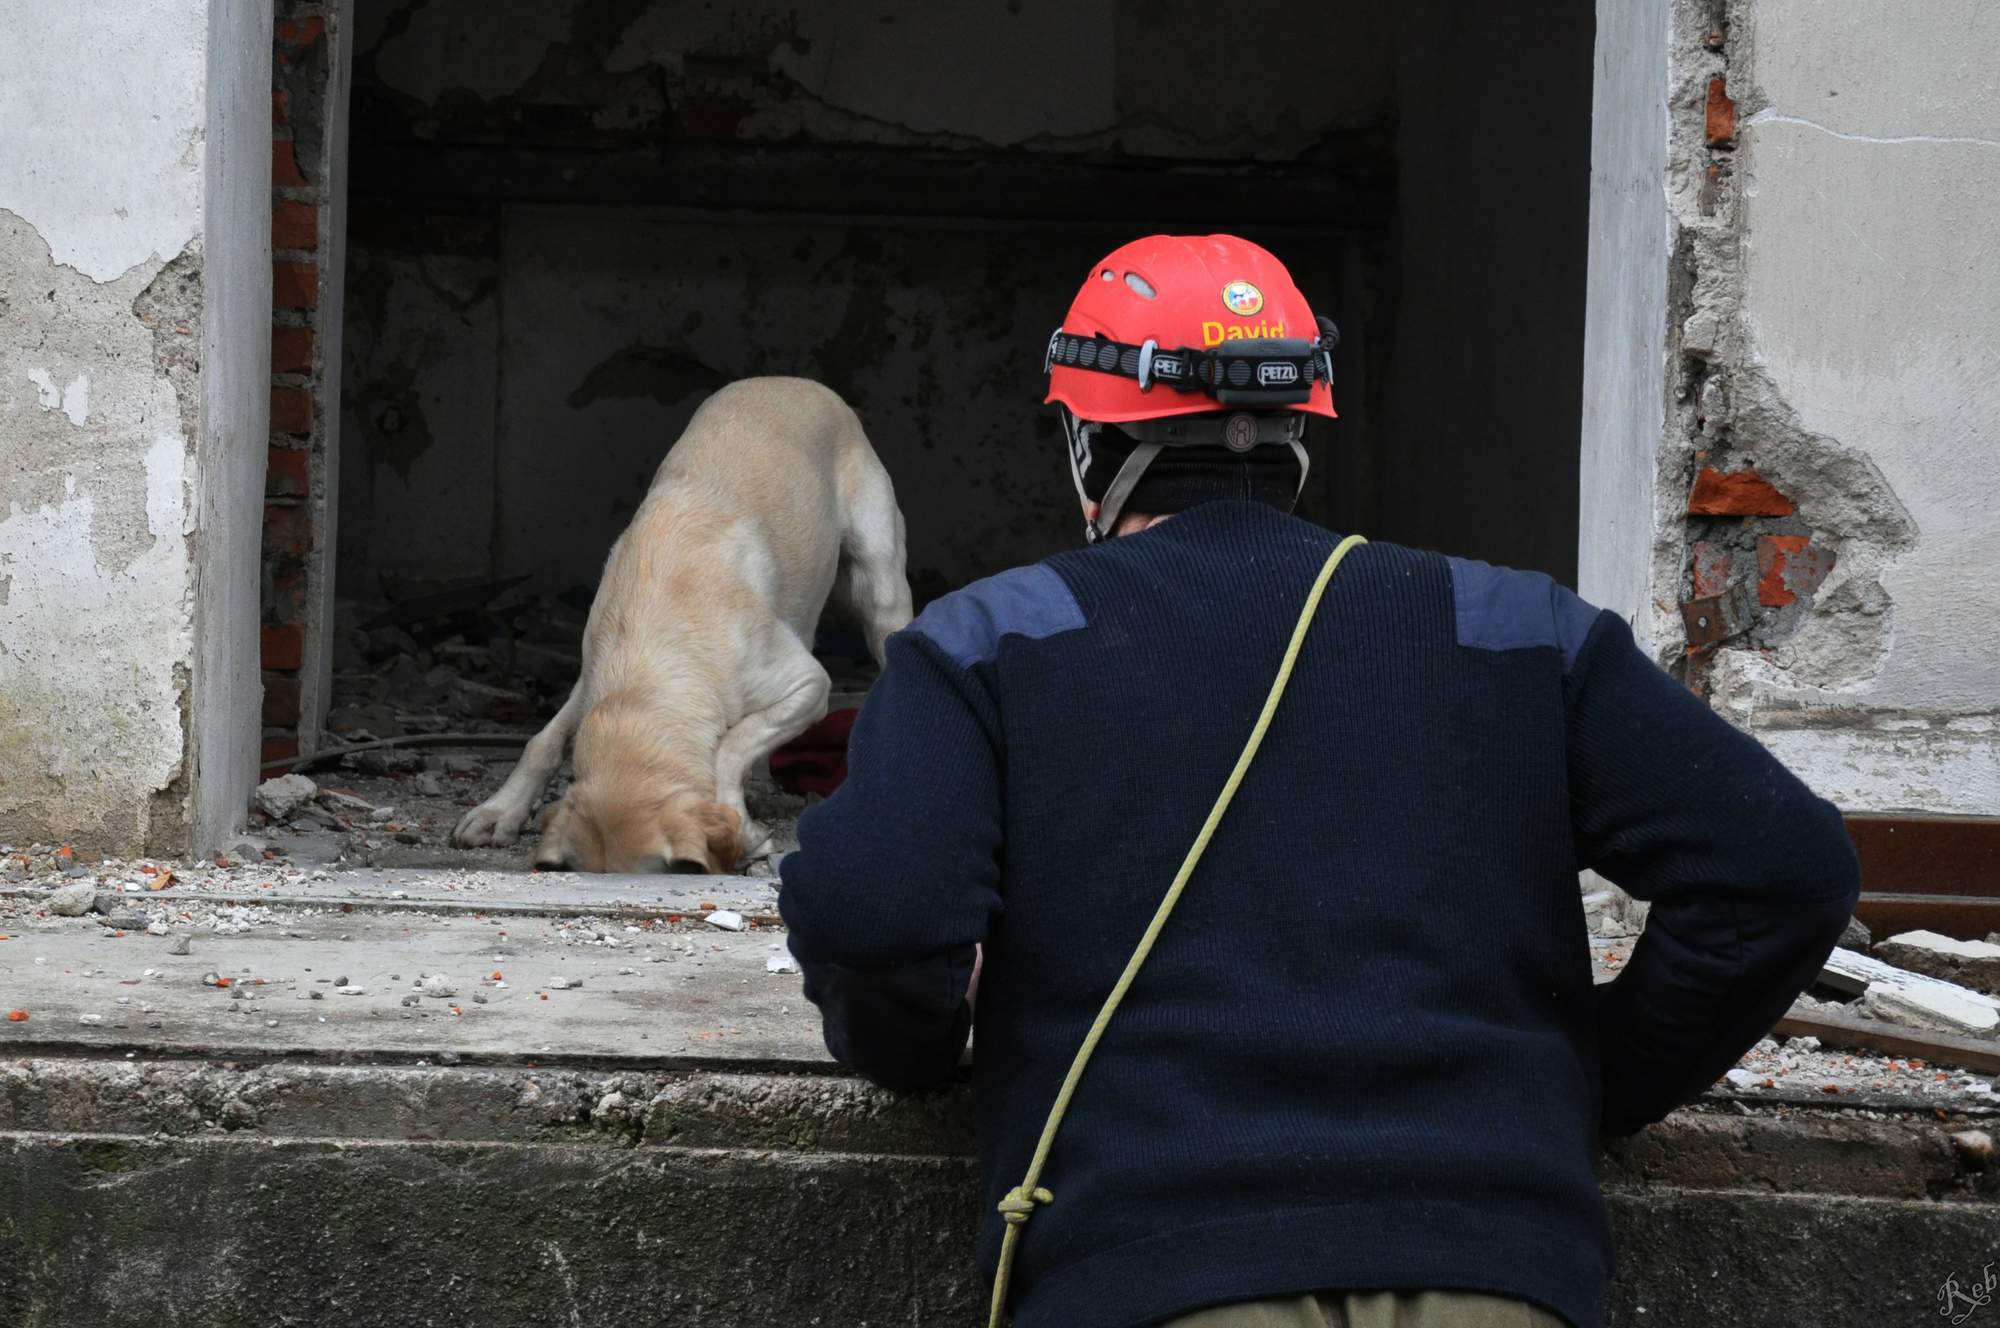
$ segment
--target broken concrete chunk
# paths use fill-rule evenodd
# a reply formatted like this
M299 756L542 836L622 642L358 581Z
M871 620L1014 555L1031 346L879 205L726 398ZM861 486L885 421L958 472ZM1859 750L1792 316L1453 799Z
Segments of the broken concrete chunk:
M176 938L170 946L168 952L173 955L184 956L190 954L191 941L189 935L184 933Z
M449 997L456 994L456 987L447 976L440 974L432 974L423 977L419 985L423 995L435 997Z
M57 889L48 897L45 907L49 913L67 917L79 917L89 912L93 906L97 892L95 886L87 882L75 882Z
M1879 958L1917 972L1961 983L1989 993L2000 992L2000 945L1984 941L1959 940L1926 930L1916 930L1889 937L1874 948Z
M353 996L365 994L366 988L360 985L346 984L335 988L338 994Z
M1953 1142L1962 1160L1977 1169L1983 1170L1993 1157L1994 1142L1990 1134L1982 1130L1965 1130L1952 1134Z
M1726 1072L1725 1079L1731 1086L1740 1090L1754 1090L1762 1087L1763 1077L1741 1067L1735 1067Z
M1968 998L1975 994L1941 981L1897 987L1872 982L1861 1001L1863 1008L1877 1017L1920 1028L1973 1037L1990 1037L2000 1030L2000 1011Z
M317 792L317 785L309 778L299 773L291 773L262 782L254 793L254 805L275 824L287 821L312 800Z
M706 922L710 925L727 931L740 932L746 929L746 921L741 913L731 910L717 910L704 915Z
M1837 980L1849 985L1873 987L1883 985L1898 989L1913 986L1942 985L1980 1005L2000 1012L2000 997L1957 985L1901 968L1874 957L1836 947L1826 960L1820 980L1830 982Z
M800 971L797 961L789 952L785 951L767 956L766 971L775 974L797 973Z
M562 990L580 988L584 985L582 980L558 976L550 979L547 985L552 990Z
M1872 934L1867 926L1857 917L1850 917L1843 933L1837 944L1840 947L1864 952L1868 951L1872 942Z

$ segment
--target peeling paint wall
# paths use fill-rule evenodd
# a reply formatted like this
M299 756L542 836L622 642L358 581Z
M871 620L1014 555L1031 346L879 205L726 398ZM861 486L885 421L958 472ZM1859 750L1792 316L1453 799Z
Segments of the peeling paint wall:
M183 851L218 839L239 822L254 761L254 509L241 511L239 490L261 478L263 325L269 320L265 202L244 199L268 188L268 149L258 128L246 161L236 118L268 116L268 94L240 92L251 70L215 42L214 21L233 42L259 23L256 3L106 2L13 9L0 50L0 841L69 840L81 851ZM247 382L232 371L246 356L259 367ZM258 452L241 461L246 430Z
M1661 658L1845 808L2000 814L2000 579L1992 551L2000 539L2000 454L1990 444L2000 405L2000 247L1992 224L2000 199L2000 13L1969 0L1898 11L1814 0L1676 0L1668 66L1668 368L1648 618Z

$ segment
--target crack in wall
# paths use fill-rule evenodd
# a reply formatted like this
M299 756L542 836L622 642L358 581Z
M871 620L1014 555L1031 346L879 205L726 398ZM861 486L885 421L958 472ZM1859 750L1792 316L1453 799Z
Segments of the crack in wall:
M1661 504L1689 494L1683 512L1662 511L1655 584L1676 586L1689 623L1721 601L1755 605L1725 626L1721 641L1692 636L1672 663L1689 686L1747 719L1750 679L1781 687L1837 691L1861 687L1879 674L1894 643L1894 605L1881 574L1918 536L1917 525L1872 459L1839 439L1806 428L1755 350L1745 314L1744 195L1737 157L1739 128L1791 120L1769 111L1739 56L1739 19L1752 0L1702 0L1676 8L1670 203L1675 235L1669 290L1673 363L1670 444L1661 455Z

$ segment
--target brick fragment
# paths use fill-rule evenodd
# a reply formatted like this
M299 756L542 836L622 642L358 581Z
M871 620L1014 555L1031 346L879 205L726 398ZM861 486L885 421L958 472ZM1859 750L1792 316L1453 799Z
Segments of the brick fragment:
M1718 596L1728 585L1732 559L1730 550L1725 546L1708 541L1697 541L1693 547L1692 590L1696 598Z
M272 182L274 186L305 186L309 183L303 175L297 161L294 142L287 139L273 139Z
M299 744L296 735L279 735L262 738L262 751L261 760L267 763L296 757L299 753Z
M273 308L307 310L317 307L318 273L315 264L309 262L281 261L273 264Z
M309 327L275 326L272 330L272 369L274 373L310 373L313 343L313 330Z
M1727 93L1725 79L1719 75L1708 82L1705 112L1705 130L1709 147L1721 148L1733 146L1736 130L1736 106Z
M298 725L300 713L300 679L295 675L266 672L263 677L262 724L267 727L288 728Z
M1704 468L1698 473L1691 491L1687 511L1691 515L1752 516L1788 516L1796 510L1791 500L1753 471L1746 470L1726 474L1712 468Z
M274 89L272 110L274 126L283 126L289 124L289 93L281 89Z
M317 15L302 19L281 21L274 25L274 56L281 63L291 64L296 62L322 39L325 29L325 20Z
M1792 535L1759 536L1757 547L1759 571L1759 602L1768 607L1781 607L1791 604L1802 594L1809 594L1819 586L1834 565L1835 557L1832 552L1811 545L1809 537Z
M271 447L268 454L266 496L297 497L306 495L310 484L310 459L307 451L293 448Z
M312 427L312 400L310 390L302 387L274 386L271 391L270 432L300 435L310 434Z
M282 200L274 203L272 219L272 244L275 249L310 250L317 248L317 208L308 203Z
M265 669L296 672L302 666L303 646L303 628L298 623L263 627L260 636L260 662Z

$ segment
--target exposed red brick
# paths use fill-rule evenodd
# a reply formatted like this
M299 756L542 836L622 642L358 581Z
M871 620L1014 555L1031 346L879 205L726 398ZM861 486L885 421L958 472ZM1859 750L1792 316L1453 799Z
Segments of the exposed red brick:
M287 91L280 89L273 89L273 126L280 126L289 124L289 95Z
M275 249L312 250L317 247L317 208L308 203L292 201L279 201L274 204L272 219L272 244Z
M311 524L308 509L299 503L267 502L264 511L262 544L267 573L277 580L283 580L303 559L309 548Z
M297 726L300 713L300 680L294 675L266 672L263 677L262 724L267 727L292 728Z
M1725 79L1719 75L1708 82L1705 112L1705 126L1707 142L1712 147L1725 147L1733 145L1736 131L1736 106L1726 91Z
M1790 516L1796 509L1791 501L1753 471L1747 470L1725 474L1712 468L1704 468L1698 473L1689 498L1688 511L1690 515L1757 516Z
M308 435L312 428L312 400L310 390L302 387L274 386L271 391L270 432Z
M277 22L274 27L274 56L282 63L293 64L323 37L325 28L323 17L313 16L298 20Z
M304 186L309 183L303 175L297 161L294 142L286 139L273 139L272 182L274 186Z
M267 626L262 629L260 639L260 659L263 668L284 671L296 671L302 666L303 646L303 629L298 623L278 626Z
M310 373L313 342L313 330L307 327L275 326L272 330L272 369L274 373Z
M1836 559L1831 551L1812 546L1807 536L1776 535L1759 537L1757 548L1759 569L1759 602L1768 607L1782 607L1815 590L1832 569Z
M1698 599L1719 595L1727 588L1732 561L1729 549L1724 546L1706 541L1699 541L1693 546L1692 595Z
M302 497L307 493L310 482L309 470L310 458L306 451L292 448L271 447L268 451L266 496Z
M307 262L281 261L273 264L273 307L281 309L311 309L317 307L318 275L315 264Z
M296 757L299 753L299 745L296 735L284 735L263 737L261 760L267 763Z

